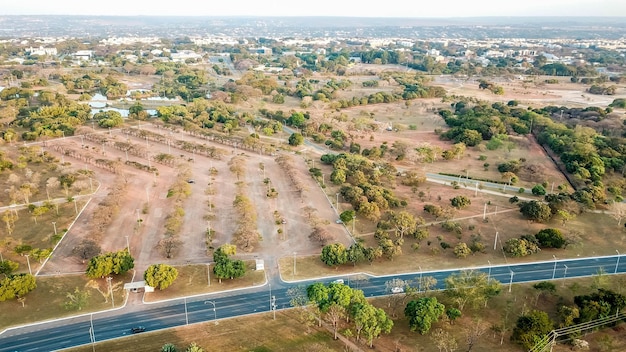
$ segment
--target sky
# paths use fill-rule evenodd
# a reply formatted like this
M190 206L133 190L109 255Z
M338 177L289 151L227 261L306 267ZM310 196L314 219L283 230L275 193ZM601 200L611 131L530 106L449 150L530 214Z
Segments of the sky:
M277 0L262 1L256 0L109 0L94 1L74 0L3 0L4 4L0 5L0 15L124 15L133 16L137 15L156 16L338 16L361 17L471 17L494 16L626 16L626 0L454 0L436 1L416 0L391 2L370 0L321 0L311 1Z

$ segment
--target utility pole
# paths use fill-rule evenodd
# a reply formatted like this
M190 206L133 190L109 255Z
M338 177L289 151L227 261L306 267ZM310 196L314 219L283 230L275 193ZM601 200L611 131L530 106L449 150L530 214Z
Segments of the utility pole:
M54 233L55 237L57 235L56 222L53 221L52 223L54 228Z
M210 263L208 263L207 266L207 276L208 286L210 286Z
M26 257L29 271L29 274L32 275L32 272L30 263L29 258L29 254L26 254L25 257Z
M495 251L497 247L498 233L498 232L496 232L494 242L494 249Z
M130 255L129 239L129 236L127 235L124 237L126 238L127 250Z

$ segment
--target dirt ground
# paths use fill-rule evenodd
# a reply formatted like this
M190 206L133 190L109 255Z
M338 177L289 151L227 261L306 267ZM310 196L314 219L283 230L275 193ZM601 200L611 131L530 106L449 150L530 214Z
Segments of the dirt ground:
M337 232L339 240L348 244L350 240L340 226L333 223L337 215L318 185L308 175L308 170L302 156L291 154L308 189L301 198L294 195L294 189L286 175L276 163L275 156L245 152L215 143L216 147L226 150L227 155L220 160L213 160L201 155L171 149L171 153L177 157L179 165L189 165L193 180L191 196L184 201L185 215L180 237L182 244L173 258L166 259L156 246L164 233L164 223L173 203L167 196L168 190L178 172L178 167L151 163L158 168L158 175L125 165L119 175L65 155L75 168L89 168L94 170L97 179L102 185L83 213L52 256L42 273L76 272L84 270L84 264L70 255L72 249L92 232L93 214L98 208L98 204L105 200L114 182L128 182L118 214L111 223L100 242L103 252L125 248L127 235L132 254L135 258L135 266L141 273L147 266L158 262L176 264L209 262L210 257L206 242L206 233L209 223L214 234L212 246L216 248L222 244L231 242L237 215L232 205L235 196L237 179L229 169L228 162L235 153L246 155L246 173L242 180L247 187L247 194L256 208L258 219L258 228L263 238L252 253L239 252L238 257L250 259L255 258L265 259L267 270L275 270L277 263L276 258L289 255L309 255L319 251L319 245L308 239L311 229L305 220L301 209L306 206L315 207L318 217L328 220L330 229ZM85 144L99 151L99 157L111 160L125 160L125 153L107 146L102 154L101 147L85 140ZM81 139L77 137L49 141L80 149ZM266 196L266 186L263 182L264 177L268 177L279 195L274 200ZM152 155L169 152L167 145L149 142L149 149ZM176 134L174 138L210 145L214 143L186 134ZM116 130L109 135L105 130L99 132L111 140L126 141L127 136ZM274 210L287 220L285 224L277 225L274 218ZM129 155L129 160L148 165L147 160ZM130 135L129 142L140 146L146 143ZM157 133L164 133L155 126L141 126ZM212 195L205 192L211 183L215 191ZM212 176L209 171L213 166L218 173ZM265 173L260 169L260 162L264 165ZM209 212L209 201L212 205L213 212ZM280 227L284 230L282 235L277 232Z

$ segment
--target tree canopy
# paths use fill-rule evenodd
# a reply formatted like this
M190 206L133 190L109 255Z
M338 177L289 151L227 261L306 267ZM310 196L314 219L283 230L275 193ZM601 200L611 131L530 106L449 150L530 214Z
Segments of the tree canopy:
M126 248L117 252L110 252L91 258L88 264L86 271L87 276L91 278L101 278L113 274L119 275L125 273L134 267L134 260Z
M149 266L144 273L144 279L149 286L163 290L170 286L176 279L178 275L178 270L171 266L164 264L154 264Z

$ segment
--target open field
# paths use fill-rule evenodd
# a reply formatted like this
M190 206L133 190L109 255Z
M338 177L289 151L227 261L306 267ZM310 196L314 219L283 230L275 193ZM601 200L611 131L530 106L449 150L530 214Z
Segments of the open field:
M121 276L112 275L111 288L113 292L113 302L111 302L108 283L105 279L90 280L85 275L79 274L59 276L55 275L47 276L39 276L37 280L37 288L25 296L24 305L15 299L3 302L0 311L0 331L8 327L81 314L106 310L123 306L126 299L127 292L123 288L124 283L132 281L133 273L131 272ZM81 309L66 309L64 305L69 301L68 294L74 294L76 290L88 293L88 298Z
M145 293L144 298L144 302L155 302L175 298L200 294L238 289L261 285L266 282L264 271L255 271L255 265L254 261L248 261L246 274L242 277L235 280L224 279L220 282L211 271L211 284L207 286L207 266L203 265L191 265L177 266L178 274L177 280L175 284L162 291L157 290L151 293Z

